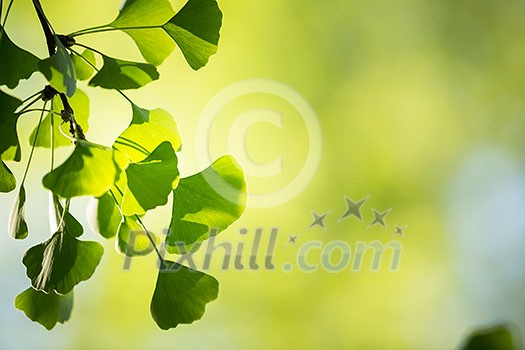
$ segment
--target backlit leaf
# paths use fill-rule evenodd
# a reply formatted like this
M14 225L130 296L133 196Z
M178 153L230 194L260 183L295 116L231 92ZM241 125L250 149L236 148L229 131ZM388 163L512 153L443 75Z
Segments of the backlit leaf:
M118 178L120 173L120 168L115 160L114 153L112 149L85 141L78 141L74 151L66 161L43 178L43 186L54 193L64 198L69 198L81 196L101 196L111 188Z
M174 14L171 6L169 0L127 0L124 4L118 16L109 26L116 28L120 28L133 39L146 61L151 64L158 66L170 55L174 48L175 44L160 27L166 23ZM126 28L145 27L153 27L159 28L124 29Z
M124 216L143 215L147 211L166 204L179 174L177 166L178 164L177 157L170 143L165 141L157 147L148 157L137 163L131 163L125 171L127 182L127 187L124 193L121 205Z
M104 64L100 71L89 81L89 86L100 87L107 89L118 89L122 90L131 89L136 89L144 86L149 83L158 79L159 78L159 74L155 66L148 64L128 61L112 58L107 56L103 56Z
M113 146L114 148L123 153L133 162L141 161L163 142L166 141L170 142L174 150L177 151L181 148L182 142L177 125L172 116L167 112L161 109L157 109L150 111L140 108L133 104L133 119L130 125L118 138Z
M174 191L173 211L170 226L170 233L166 239L168 253L181 253L178 246L183 245L186 251L191 251L195 249L195 244L209 238L212 231L216 234L220 233L237 220L245 210L247 197L246 190L246 185L243 172L234 158L226 155L214 162L211 166L200 173L180 180L179 186Z
M155 289L151 303L151 313L154 320L161 329L166 330L177 327L180 324L189 324L197 320L201 319L204 313L206 304L216 299L218 295L219 282L211 276L201 272L192 270L186 267L171 261L166 261L164 267L159 273Z
M28 318L35 322L37 322L49 330L53 329L57 323L64 323L69 320L72 310L74 297L72 292L65 295L60 295L54 292L48 294L41 291L38 291L32 288L29 288L17 296L15 300L15 307L25 313Z
M93 242L81 241L64 232L57 232L47 241L31 248L26 252L23 258L23 263L26 267L26 273L32 283L33 288L44 291L48 293L56 292L60 294L68 294L77 284L90 278L98 265L103 254L103 248L98 242Z
M220 35L220 29L222 22L222 14L215 0L189 0L183 8L169 21L163 27L166 32L178 45L190 66L195 70L202 68L207 64L209 57L216 53Z

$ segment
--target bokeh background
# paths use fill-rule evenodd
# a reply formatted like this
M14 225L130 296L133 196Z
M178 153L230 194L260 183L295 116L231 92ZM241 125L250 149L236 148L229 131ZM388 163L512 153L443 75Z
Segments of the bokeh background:
M525 130L525 2L488 0L408 0L246 1L218 0L224 15L219 51L202 71L192 72L177 49L160 68L161 80L128 94L143 108L165 108L175 116L185 142L180 161L183 175L201 170L194 154L201 137L194 135L200 113L215 94L232 83L251 78L268 78L288 85L301 94L317 112L323 135L322 160L312 182L299 196L285 204L265 209L250 208L238 223L220 236L223 241L247 243L256 228L280 228L274 271L221 271L219 258L210 272L222 282L219 299L209 305L202 321L165 332L158 329L148 313L156 276L154 256L134 260L130 271L122 271L123 257L117 254L112 241L105 241L89 229L84 238L103 242L107 250L93 278L75 288L75 305L71 321L48 332L13 307L14 297L30 285L20 260L25 249L48 238L47 194L41 186L41 177L48 170L49 151L39 149L28 180L27 216L31 235L24 243L9 239L5 225L15 194L1 196L0 257L0 349L142 349L146 348L307 349L443 349L457 348L468 334L476 328L499 322L511 322L525 330L525 253L525 145L523 134ZM252 158L262 163L283 156L284 172L274 178L247 177L251 192L262 193L283 187L296 175L309 151L305 126L297 112L279 97L259 94L243 96L218 114L210 138L212 156L243 151L228 148L227 135L232 122L242 112L259 107L281 111L285 126L258 125L247 134L248 150ZM297 242L343 240L354 246L357 241L400 241L404 248L399 272L390 272L385 262L379 272L371 272L366 262L360 272L283 272L281 265L295 258L298 248L287 243L287 233L301 233ZM64 1L43 0L42 5L56 30L65 33L109 22L117 15L119 0ZM84 87L91 99L90 140L110 145L131 119L129 105L115 92ZM15 43L44 57L46 52L43 36L30 1L16 0L6 28ZM117 58L142 59L130 38L117 32L84 36L79 40ZM364 224L352 218L336 223L345 208L344 195L356 200L371 195L363 210ZM30 147L26 139L37 122L38 115L25 116L18 125L26 158ZM371 208L393 210L387 218L388 228L365 228L372 218ZM41 88L43 76L36 74L14 91L17 96L25 97ZM161 208L147 219L152 229L160 231L169 224L169 208ZM305 230L312 221L311 210L321 213L331 211L326 220L326 229ZM72 211L86 223L87 199L74 202ZM408 225L405 238L393 237L394 224ZM20 177L24 162L11 166ZM246 237L239 235L239 228L248 228L252 233ZM62 148L57 155L63 159L71 150ZM184 1L172 1L175 10L183 6Z

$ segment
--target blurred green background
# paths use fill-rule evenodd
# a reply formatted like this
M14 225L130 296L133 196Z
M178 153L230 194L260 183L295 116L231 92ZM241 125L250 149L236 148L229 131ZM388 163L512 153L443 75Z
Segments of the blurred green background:
M0 226L0 348L99 349L189 348L264 349L368 349L455 349L473 329L506 320L525 330L525 253L525 144L523 134L525 130L525 1L469 0L370 0L286 1L218 0L224 15L219 51L202 71L192 72L177 49L160 68L161 80L128 94L143 108L166 108L177 120L185 143L180 160L182 174L188 175L200 170L195 154L196 146L206 135L194 136L198 118L210 99L230 84L252 78L272 79L292 87L312 105L318 116L323 136L322 160L311 184L297 197L287 203L266 209L249 208L241 220L220 236L222 241L249 243L256 227L265 228L265 238L272 227L280 228L273 271L221 271L218 258L211 273L221 281L220 298L209 305L202 321L167 332L159 331L148 313L156 276L154 256L134 260L130 271L122 271L123 258L113 248L113 242L105 241L106 253L93 279L75 288L75 305L71 321L48 332L13 307L14 297L29 285L20 259L25 249L48 238L47 195L40 182L48 167L48 151L39 150L29 178L27 215L31 237L25 242L15 242L7 236L5 225ZM282 111L284 129L259 124L248 135L248 150L253 159L263 163L283 156L283 173L273 178L247 177L251 193L262 193L283 187L297 174L308 154L308 136L300 115L279 97L259 94L244 96L218 114L210 138L212 157L243 151L228 148L227 135L232 122L241 112L261 108ZM390 272L385 262L379 272L371 272L368 262L360 272L283 272L282 263L294 261L300 245L312 240L342 240L354 246L357 241L400 241L404 247L399 272ZM64 33L109 22L117 15L119 0L70 1L41 0L47 14L57 31ZM129 105L116 92L84 87L91 99L90 141L110 145L131 119ZM44 39L30 1L17 0L5 28L15 43L45 58ZM142 59L130 38L118 32L84 36L79 40L117 58ZM364 207L364 224L353 218L336 222L345 209L344 195L356 200L371 195ZM14 92L22 99L42 87L43 77L37 73ZM388 228L365 228L372 219L371 209L393 209L387 218ZM169 208L162 208L147 219L152 229L160 231L169 224ZM312 220L311 210L320 213L331 211L326 220L327 229L306 229ZM39 116L33 114L19 122L19 132L28 136ZM6 223L14 193L1 196L0 211ZM86 224L87 199L73 203L73 210ZM408 225L405 238L393 237L394 224ZM300 233L297 247L287 243L287 233ZM20 177L25 162L11 166ZM92 231L85 238L104 241ZM250 229L248 237L239 234L240 227ZM62 149L58 153L62 159L72 150ZM177 11L185 2L171 1ZM26 158L30 144L22 139Z

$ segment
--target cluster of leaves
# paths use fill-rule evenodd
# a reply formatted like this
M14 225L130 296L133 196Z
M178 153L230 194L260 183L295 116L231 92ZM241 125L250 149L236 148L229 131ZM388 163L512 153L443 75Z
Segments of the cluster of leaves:
M166 250L172 254L182 254L196 247L213 232L222 231L239 218L245 209L246 191L243 172L232 157L226 156L219 159L202 172L186 178L179 178L177 153L183 145L173 116L163 109L147 110L139 107L121 91L139 88L160 77L157 68L178 45L190 66L196 70L207 64L209 57L217 51L222 14L215 0L191 0L175 15L168 0L126 0L114 21L106 25L86 29L66 35L56 34L39 1L32 1L45 35L49 58L41 59L17 46L7 35L5 25L13 0L9 4L0 31L0 84L12 89L36 72L41 72L49 82L43 89L23 101L0 90L0 192L18 191L7 229L14 239L25 239L30 231L25 216L26 193L24 185L35 147L50 148L51 169L43 178L43 185L50 193L50 203L52 235L48 240L29 249L22 258L31 286L15 298L15 305L31 319L49 329L68 320L72 311L74 286L92 277L103 254L103 247L97 242L80 240L85 230L70 212L70 201L76 197L91 196L95 201L93 221L97 231L105 238L115 238L119 252L131 256L143 256L156 251L160 262L159 272L151 303L151 316L161 329L173 328L182 323L190 323L202 317L206 304L218 296L218 281L213 277L165 259L158 249L160 238L148 230L141 220L148 211L167 204L169 196L173 196L173 206L169 232L165 240ZM82 80L89 80L89 86L115 90L130 103L132 119L128 128L108 147L89 142L85 135L88 130L89 98L76 84ZM130 36L138 46L146 62L133 62L108 56L77 41L80 36L114 30L122 31ZM20 185L4 161L21 161L22 155L17 129L18 119L29 112L40 112L40 119L29 139L32 147ZM73 147L72 153L60 166L54 166L54 149L63 146ZM131 239L137 230L142 230L145 241ZM38 102L43 103L42 108L30 108ZM0 20L3 6L0 0Z

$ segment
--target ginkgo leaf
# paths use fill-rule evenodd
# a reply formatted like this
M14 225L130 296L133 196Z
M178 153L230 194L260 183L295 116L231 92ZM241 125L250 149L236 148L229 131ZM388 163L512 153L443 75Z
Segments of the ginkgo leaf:
M174 48L175 44L160 27L166 23L174 14L169 0L128 0L124 2L117 18L107 26L120 29L120 28L134 40L141 53L148 63L158 66L170 55ZM139 29L123 29L125 28L141 28ZM146 28L144 27L158 27L156 28Z
M174 15L170 2L167 0L125 0L116 19L108 25L115 28L140 27L144 27L162 25L168 21Z
M174 46L167 43L172 40L178 45L187 61L194 70L198 70L207 64L210 56L216 53L220 34L220 28L222 24L222 14L215 0L189 0L183 8L174 16L169 1L165 0L128 0L124 4L118 16L108 27L119 29L130 35L137 45L147 62L159 66L172 51ZM166 40L166 33L171 40ZM163 29L163 33L155 29Z
M83 57L80 57L72 52L71 57L75 72L75 75L77 79L82 81L87 80L92 76L95 71L93 67L96 65L96 59L93 51L89 50L90 49L85 49L80 55ZM87 63L89 61L91 65Z
M57 91L65 93L68 97L72 97L76 90L76 80L75 71L72 60L63 44L57 36L55 36L56 52L55 54L48 58L39 62L39 68L49 82L51 86L57 90Z
M78 222L68 210L64 210L64 207L57 196L51 194L51 206L50 225L52 229L51 232L62 231L74 237L80 237L84 232L82 225Z
M171 261L165 261L163 268L159 273L150 308L153 319L160 328L164 330L177 327L180 324L189 324L197 320L201 319L204 313L206 304L214 300L218 297L218 293L219 283L214 277L198 271L192 270L186 267Z
M90 80L89 85L95 87L101 87L107 89L117 89L121 90L132 89L136 89L144 86L149 83L158 79L159 78L159 74L155 66L148 64L128 61L112 58L107 56L103 56L104 65L96 75Z
M105 238L111 238L116 235L123 219L123 215L117 205L116 200L109 191L95 200L93 204L91 221L93 229Z
M103 248L99 243L95 242L81 241L64 232L56 232L49 240L31 248L26 252L23 258L23 263L26 267L26 271L27 275L31 281L33 288L49 293L56 292L63 295L69 293L77 284L90 278L98 265L103 254Z
M48 293L36 290L30 287L15 298L15 307L25 313L28 318L35 322L37 322L49 330L53 329L57 323L64 323L70 319L73 306L74 294L71 292L65 295L60 295L54 292Z
M151 253L154 249L154 247L147 235L137 221L135 217L125 217L119 228L116 243L116 247L118 252L130 257L139 256L145 256ZM160 243L160 239L152 233L147 232L154 241L156 245Z
M220 30L222 23L222 14L215 0L189 0L183 8L169 21L163 27L168 35L176 42L192 69L197 70L203 67L208 63L209 57L216 53L220 35Z
M133 112L133 118L129 127L118 137L112 147L123 153L133 162L141 161L163 142L167 141L171 143L173 149L176 151L180 150L182 143L177 125L172 116L167 112L161 109L157 109L150 111L140 108L132 104Z
M69 134L68 124L61 125L63 124L61 116L54 113L48 113L42 121L38 135L38 138L35 145L38 147L50 148L52 139L51 136L51 118L54 118L53 123L53 144L55 148L72 145L72 141L63 135L63 134L60 130L61 126L64 133ZM89 131L89 125L88 121L90 113L90 103L88 95L78 88L73 96L67 100L74 111L75 120L82 128L85 134ZM59 96L55 96L52 101L52 110L57 113L60 113L64 108L61 100ZM35 127L29 138L30 144L34 144L35 140L37 128Z
M122 211L125 216L142 215L147 211L163 205L167 204L168 198L179 175L177 157L170 143L164 142L159 145L152 153L143 160L137 163L131 163L125 171L127 182L127 186L122 199L121 207Z
M224 230L238 219L245 210L247 197L246 190L246 185L243 172L234 157L226 156L219 159L201 173L182 179L174 192L173 209L170 227L170 233L166 239L168 253L181 253L180 248L184 246L185 251L189 252L199 247L194 244L209 238L212 229L216 235Z
M16 179L12 172L11 171L4 162L0 160L0 192L5 193L11 192L12 191L16 188Z
M0 85L6 85L8 88L13 89L17 87L20 80L29 78L34 72L38 71L38 67L39 59L31 53L20 48L13 43L8 36L3 27L0 26Z
M66 161L43 178L43 186L54 193L64 198L70 198L82 196L90 196L99 197L108 191L118 179L121 170L117 163L112 149L85 141L77 141L74 151Z
M18 115L14 112L22 105L22 101L5 93L0 90L0 159L7 160L21 161L21 153L17 130Z
M9 220L8 226L9 234L15 239L25 239L28 235L28 229L27 224L25 220L25 210L26 194L24 186L21 186L17 197L12 208Z
M122 30L133 39L142 55L147 62L155 66L161 65L164 61L173 51L175 47L175 44L171 38L160 28L151 28L153 29L131 30Z

